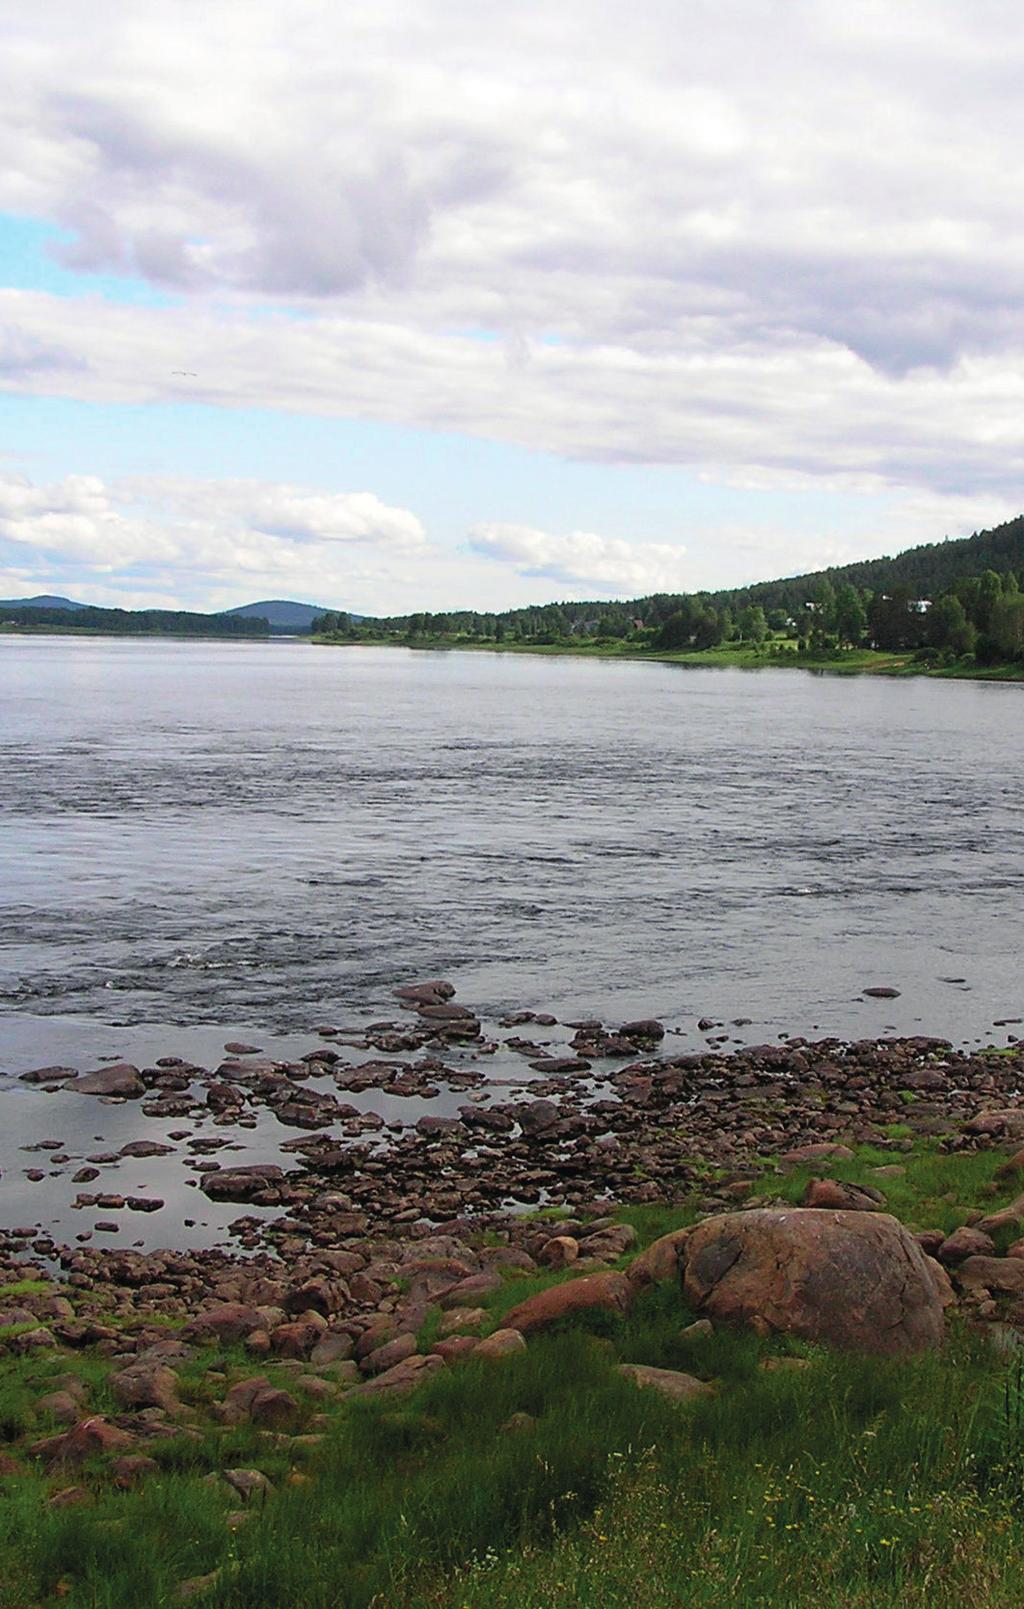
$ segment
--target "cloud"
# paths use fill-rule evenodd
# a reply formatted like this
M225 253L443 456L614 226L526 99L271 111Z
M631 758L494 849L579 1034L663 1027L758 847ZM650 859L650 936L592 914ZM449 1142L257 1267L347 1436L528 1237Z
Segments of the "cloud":
M167 308L9 290L0 294L0 391L114 404L173 402L391 422L490 439L602 465L682 466L726 485L830 486L934 509L975 498L988 509L1013 504L1024 472L1024 227L1019 194L1024 36L1005 0L859 0L719 0L623 9L588 0L484 8L467 0L352 0L340 13L316 0L282 0L255 13L235 0L146 0L98 11L83 30L76 0L8 7L0 117L0 206L59 226L58 255L81 275L137 275L172 296ZM279 541L308 556L308 544L415 543L412 527L302 490L220 511L204 540L237 545L241 563L273 564ZM205 519L177 490L152 533L146 508L114 503L104 516L107 542L129 547ZM615 555L575 559L562 550L565 578L589 562L612 584ZM674 562L651 554L633 561L646 575ZM560 579L556 553L533 570Z
M657 591L685 591L692 583L685 559L686 547L654 543L634 543L580 531L557 535L524 526L498 523L477 525L469 534L468 547L472 552L511 566L518 575L542 579L620 596L635 596Z
M99 577L110 579L100 589L104 602L159 597L163 606L171 599L214 596L216 602L236 602L238 588L311 595L311 601L343 600L352 587L365 582L383 562L402 562L402 555L428 550L422 523L410 510L388 506L370 492L334 493L287 485L238 480L202 481L168 476L126 478L107 484L95 476L70 476L52 485L37 485L22 476L0 475L0 559L12 580L55 571L71 576L84 598Z

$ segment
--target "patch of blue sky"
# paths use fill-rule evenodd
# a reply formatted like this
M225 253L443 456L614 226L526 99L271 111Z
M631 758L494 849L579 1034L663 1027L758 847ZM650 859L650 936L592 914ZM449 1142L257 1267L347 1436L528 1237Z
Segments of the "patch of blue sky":
M40 291L63 297L80 297L89 293L120 304L165 307L175 305L176 297L158 289L140 277L78 271L60 263L56 248L71 239L67 232L46 221L8 213L0 213L0 285L4 288Z
M704 585L714 585L714 552L724 533L748 532L754 549L759 533L786 532L794 536L846 538L870 557L878 545L866 533L884 526L893 500L881 494L852 495L826 489L756 489L711 482L684 468L582 462L499 442L393 424L181 403L114 405L0 394L0 472L23 472L38 484L74 473L105 478L148 475L251 479L299 484L339 492L370 491L389 504L412 509L433 539L457 548L475 524L490 522L528 525L555 534L585 529L607 537L684 545L699 565ZM761 562L750 552L751 579L769 579L779 568L769 543Z

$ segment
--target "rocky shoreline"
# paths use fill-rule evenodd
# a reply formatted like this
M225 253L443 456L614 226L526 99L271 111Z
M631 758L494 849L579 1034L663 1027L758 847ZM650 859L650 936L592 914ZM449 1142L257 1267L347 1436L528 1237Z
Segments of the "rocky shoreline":
M436 980L396 990L403 1014L365 1028L321 1027L318 1047L293 1063L267 1061L254 1046L230 1042L222 1064L210 1071L167 1056L148 1069L118 1063L82 1074L68 1067L37 1068L21 1077L41 1090L72 1089L104 1105L138 1101L142 1115L180 1124L165 1140L135 1139L116 1151L98 1152L74 1173L80 1207L112 1213L158 1210L163 1203L104 1188L110 1168L182 1146L197 1187L209 1200L247 1207L230 1225L237 1248L141 1251L91 1243L125 1222L103 1217L66 1245L31 1225L0 1228L0 1276L6 1283L36 1277L50 1281L49 1295L0 1312L0 1327L37 1322L38 1344L119 1344L109 1320L197 1322L211 1304L233 1302L277 1310L278 1323L263 1326L268 1353L309 1355L331 1336L357 1350L363 1334L416 1328L441 1285L454 1286L456 1305L472 1305L503 1267L572 1266L581 1273L606 1268L628 1249L632 1231L609 1216L617 1206L693 1201L705 1215L771 1199L771 1172L821 1148L869 1143L900 1156L919 1136L935 1136L950 1153L991 1143L995 1134L1024 1132L1015 1110L1024 1089L1024 1046L967 1054L940 1039L805 1040L732 1048L724 1025L701 1020L708 1047L702 1054L665 1051L665 1027L656 1021L559 1025L569 1042L552 1046L553 1016L524 1010L502 1019L503 1041L487 1035L473 1011L455 1003L452 985ZM253 1125L264 1111L301 1134L280 1144L281 1162L220 1163L232 1130ZM459 1104L451 1116L423 1115L406 1127L346 1103L345 1094L373 1090L426 1100L442 1091ZM504 1093L483 1069L500 1044L522 1058L532 1076ZM54 1139L37 1147L54 1172L74 1163ZM37 1344L30 1329L1 1344L17 1352ZM541 1207L551 1222L541 1230L531 1213Z

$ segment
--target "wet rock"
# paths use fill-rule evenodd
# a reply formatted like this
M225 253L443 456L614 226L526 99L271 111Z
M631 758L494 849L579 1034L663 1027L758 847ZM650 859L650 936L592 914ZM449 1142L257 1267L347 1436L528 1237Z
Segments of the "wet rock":
M425 982L411 985L404 985L391 990L394 997L412 1004L423 1004L430 1005L442 1003L454 997L456 991L453 985L446 980L430 980Z
M20 1081L31 1083L52 1083L78 1078L78 1073L76 1069L63 1066L53 1065L29 1070L19 1075Z
M655 1019L644 1019L631 1021L623 1024L619 1030L620 1035L625 1038L641 1040L651 1042L657 1042L665 1038L665 1027L661 1022Z
M72 1087L76 1093L100 1096L118 1096L124 1098L135 1098L145 1093L145 1086L137 1068L128 1063L116 1063L81 1076L75 1080Z
M515 1108L515 1115L525 1136L534 1137L549 1130L558 1123L561 1116L560 1108L553 1101L541 1099L520 1105Z
M895 999L900 997L901 991L895 988L888 986L871 986L863 989L861 993L870 998L888 1000Z

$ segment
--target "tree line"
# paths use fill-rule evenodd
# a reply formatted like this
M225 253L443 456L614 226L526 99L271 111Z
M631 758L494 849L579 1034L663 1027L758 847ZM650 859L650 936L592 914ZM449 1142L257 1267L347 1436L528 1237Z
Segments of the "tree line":
M1017 577L1024 572L1024 521L1023 517L963 540L919 547L900 555L743 588L688 594L656 594L624 602L568 601L499 611L421 611L401 616L357 620L344 612L328 612L313 623L313 634L348 641L395 641L415 644L447 640L531 646L568 645L582 641L623 641L638 649L700 651L734 643L814 657L866 647L893 652L913 652L922 659L973 657L984 664L1024 658L1024 600Z
M89 606L74 609L41 607L22 608L6 606L0 609L0 626L20 626L88 630L111 634L138 634L246 638L268 636L270 628L267 619L225 615L210 615L186 611L146 609L130 610Z

